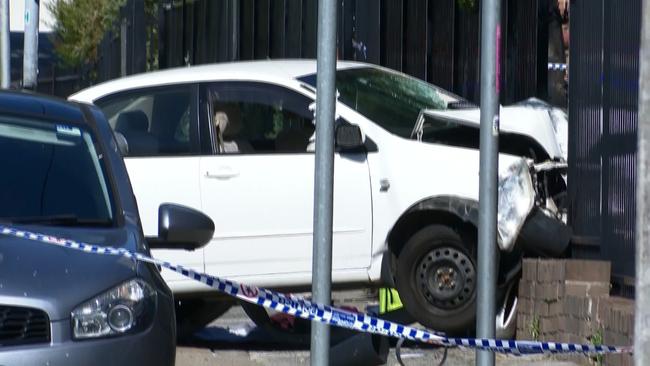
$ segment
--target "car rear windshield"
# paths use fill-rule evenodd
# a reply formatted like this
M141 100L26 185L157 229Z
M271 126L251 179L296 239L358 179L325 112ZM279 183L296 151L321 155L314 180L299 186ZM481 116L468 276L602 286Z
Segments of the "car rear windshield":
M72 226L79 225L111 225L113 221L113 195L107 180L101 150L96 142L92 131L80 125L41 121L0 115L0 168L3 172L0 176L0 221L17 223Z
M336 74L336 87L339 94L339 101L358 112L390 132L406 138L409 138L421 109L446 109L446 104L440 94L445 94L446 98L455 100L459 98L432 85L413 77L399 73L377 68L366 67L338 70ZM310 74L298 79L316 88L316 74Z

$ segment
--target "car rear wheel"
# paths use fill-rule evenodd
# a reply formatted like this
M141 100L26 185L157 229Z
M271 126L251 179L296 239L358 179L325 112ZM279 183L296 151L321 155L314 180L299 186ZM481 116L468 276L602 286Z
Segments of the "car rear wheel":
M398 257L396 279L396 286L406 309L416 320L427 327L453 335L465 335L474 333L475 327L477 272L476 267L476 257L473 243L464 243L460 235L452 229L443 225L430 225L416 232L407 242ZM497 294L497 299L502 297Z

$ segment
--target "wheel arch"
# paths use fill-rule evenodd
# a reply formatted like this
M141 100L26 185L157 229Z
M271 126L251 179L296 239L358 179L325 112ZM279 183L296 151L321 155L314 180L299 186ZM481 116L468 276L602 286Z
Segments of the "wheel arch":
M450 227L460 235L464 243L472 243L473 247L466 249L473 251L477 249L478 241L478 216L479 208L477 200L454 196L437 196L425 199L413 205L403 213L393 226L387 237L387 242L389 250L384 253L381 271L381 278L384 283L390 286L395 286L394 276L397 264L397 258L409 238L421 229L429 225L441 224ZM510 253L498 250L499 256L498 263L498 273L499 283L504 283L509 281L517 275L521 269L521 250L516 250Z
M478 224L478 202L474 200L455 196L437 196L425 199L413 205L403 213L393 226L387 238L387 241L390 253L396 257L398 256L409 237L426 226L433 224L440 224L448 226L455 230L465 239L470 239L466 242L471 242L476 243L476 239Z

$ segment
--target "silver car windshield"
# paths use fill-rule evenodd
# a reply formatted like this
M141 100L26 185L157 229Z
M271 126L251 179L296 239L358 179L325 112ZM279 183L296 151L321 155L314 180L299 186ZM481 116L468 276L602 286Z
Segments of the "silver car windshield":
M112 193L106 179L103 158L96 149L96 142L91 131L79 125L48 122L0 115L0 166L3 172L0 177L0 221L6 222L72 226L82 224L103 226L112 224L113 214Z

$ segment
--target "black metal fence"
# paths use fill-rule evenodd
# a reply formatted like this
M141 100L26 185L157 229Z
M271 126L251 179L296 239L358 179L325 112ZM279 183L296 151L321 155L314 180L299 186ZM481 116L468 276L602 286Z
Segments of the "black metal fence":
M460 7L458 0L339 0L337 53L340 59L363 61L383 65L422 78L474 101L479 101L479 55L480 1L472 8ZM157 44L158 64L160 68L229 61L275 58L316 58L317 0L165 0L158 3ZM502 103L508 103L534 96L545 98L547 84L548 0L506 0L503 7L502 36ZM128 19L128 49L130 60L144 57L145 48L151 50L153 43L132 38L145 34L146 21L140 1L130 0L123 15ZM121 51L119 35L110 34L103 43L100 51L101 59L98 75L100 81L118 77L120 73ZM145 63L129 62L128 74L145 71Z
M120 18L113 30L106 35L99 46L97 72L96 78L101 81L117 78L124 75L128 75L143 72L147 69L146 57L148 48L146 38L147 20L145 13L144 0L128 0L126 4L120 11Z
M575 233L573 251L575 257L604 259L611 260L614 291L627 296L633 296L635 269L634 265L636 158L637 145L639 57L641 12L641 0L571 0L571 51L569 103L569 175L570 221Z

